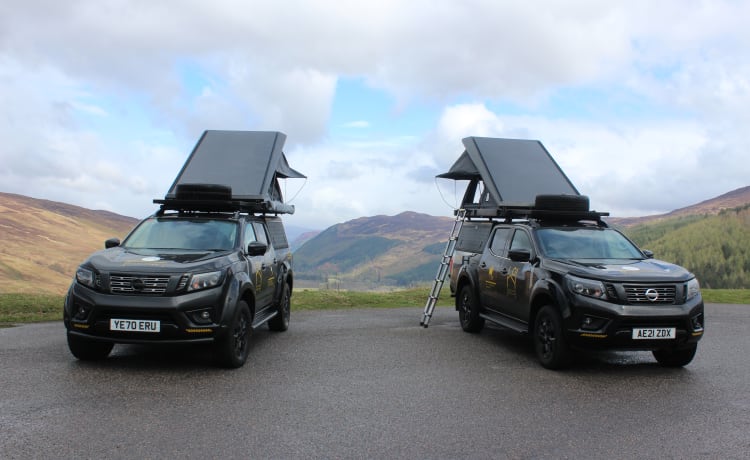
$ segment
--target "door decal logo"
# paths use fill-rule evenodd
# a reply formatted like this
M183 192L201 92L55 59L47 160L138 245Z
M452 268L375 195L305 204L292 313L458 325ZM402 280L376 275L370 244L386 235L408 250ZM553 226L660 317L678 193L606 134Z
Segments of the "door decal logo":
M518 267L513 267L506 278L506 292L509 297L517 298L517 278L519 270Z

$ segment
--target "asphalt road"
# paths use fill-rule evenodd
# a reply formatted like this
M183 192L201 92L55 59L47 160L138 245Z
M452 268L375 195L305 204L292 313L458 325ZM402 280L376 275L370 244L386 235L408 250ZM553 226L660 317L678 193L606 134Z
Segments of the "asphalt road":
M428 329L420 328L421 308L293 312L291 329L283 334L260 330L253 339L250 361L240 370L214 368L207 349L117 346L109 360L95 364L76 361L67 350L62 322L0 329L0 458L19 458L383 458L749 458L750 449L750 306L708 305L707 332L692 363L684 369L663 369L645 352L586 355L564 373L545 370L538 365L527 340L500 329L487 329L478 335L462 333L454 310L438 307Z

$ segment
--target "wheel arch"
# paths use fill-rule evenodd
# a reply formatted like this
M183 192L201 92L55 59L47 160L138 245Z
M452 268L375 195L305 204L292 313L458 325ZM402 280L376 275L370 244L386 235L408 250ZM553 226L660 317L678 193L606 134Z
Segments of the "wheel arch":
M528 324L528 331L530 334L533 333L534 326L538 312L545 306L552 305L559 308L551 295L547 292L541 292L533 298L530 308L530 312Z
M250 310L251 317L251 321L254 319L255 315L256 306L254 288L252 284L248 283L242 287L243 288L237 302L242 301L246 302Z
M284 267L284 272L281 277L281 282L289 285L290 291L290 296L293 289L294 280L292 267L286 263L282 266Z
M460 310L459 309L460 297L461 290L466 286L470 286L472 290L476 293L476 283L472 276L470 276L469 271L463 268L462 268L459 275L456 285L455 292L456 293L454 305L456 311Z
M545 279L537 282L532 291L532 299L530 305L529 319L528 323L529 333L532 333L537 314L545 305L551 305L558 310L563 318L569 317L571 313L568 303L558 285L550 280Z

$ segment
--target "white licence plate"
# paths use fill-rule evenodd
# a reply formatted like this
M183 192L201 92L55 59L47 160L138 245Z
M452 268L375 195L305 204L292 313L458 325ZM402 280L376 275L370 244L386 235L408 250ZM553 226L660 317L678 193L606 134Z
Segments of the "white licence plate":
M110 321L110 330L115 331L138 332L152 332L156 333L160 332L160 321L148 320L115 319L113 317Z
M676 328L634 328L632 331L632 339L637 340L648 340L671 339L676 339Z

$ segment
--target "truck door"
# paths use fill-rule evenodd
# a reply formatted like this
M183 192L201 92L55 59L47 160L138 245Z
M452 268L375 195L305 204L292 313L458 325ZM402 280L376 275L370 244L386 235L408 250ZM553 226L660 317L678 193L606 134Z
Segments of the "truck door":
M508 236L512 229L509 227L496 227L490 236L487 247L483 252L480 259L478 268L479 294L479 299L482 306L488 310L499 311L503 293L501 291L504 287L501 279L500 272L506 264L505 259Z
M531 283L531 279L533 272L531 263L527 260L512 260L510 253L517 251L526 251L533 257L534 251L529 234L524 229L516 228L510 240L507 257L503 259L504 263L500 270L500 277L499 281L502 285L499 291L501 298L499 302L501 313L518 319L525 322L529 321L529 306Z
M263 222L250 222L246 227L244 246L245 250L250 242L256 241L266 244L268 248L264 255L248 257L252 271L250 275L255 287L256 311L264 308L272 302L275 288L274 262L275 256L275 252L269 241Z

